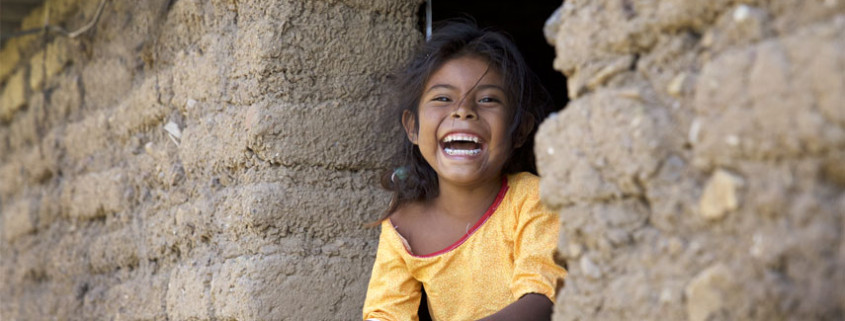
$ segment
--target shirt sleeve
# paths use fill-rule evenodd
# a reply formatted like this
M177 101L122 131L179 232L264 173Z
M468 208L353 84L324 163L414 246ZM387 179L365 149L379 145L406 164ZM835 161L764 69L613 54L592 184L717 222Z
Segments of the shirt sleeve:
M417 314L421 297L421 284L411 275L399 250L404 250L401 245L391 244L391 236L399 236L388 233L394 233L388 225L390 220L385 220L381 226L381 233L375 262L373 266L363 310L363 320L376 319L381 321L418 320Z
M554 260L554 254L557 248L560 227L560 223L558 214L547 209L539 200L539 193L535 191L527 196L519 211L514 241L514 272L511 284L511 290L515 298L520 298L526 294L533 293L544 295L554 302L556 293L567 273L565 269L557 264Z

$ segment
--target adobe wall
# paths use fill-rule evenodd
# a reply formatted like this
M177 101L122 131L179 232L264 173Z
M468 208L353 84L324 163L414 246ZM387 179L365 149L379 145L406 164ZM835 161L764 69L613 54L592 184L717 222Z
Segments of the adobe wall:
M378 230L359 228L384 208L387 196L372 184L384 157L383 138L371 131L389 69L401 61L418 39L414 21L418 2L397 0L131 1L110 0L96 28L76 39L37 35L11 39L0 53L0 309L3 319L84 319L173 320L288 319L335 320L359 318ZM568 76L571 104L542 125L537 144L543 199L562 214L561 259L568 262L570 276L557 304L554 320L707 319L769 320L842 318L845 300L839 285L845 284L845 107L845 2L836 0L658 1L569 0L549 21L545 32L559 54L553 66ZM41 26L45 19L72 30L90 20L98 1L50 0L26 19L24 28Z
M566 109L542 123L536 146L544 201L560 211L563 225L559 249L571 272L559 298L553 320L838 320L845 314L845 192L845 1L762 0L662 1L568 0L547 22L546 35L558 53L553 67L567 75L570 102Z
M250 1L153 0L145 1L109 0L97 26L77 38L36 35L11 39L0 55L0 99L0 314L3 320L45 320L50 319L119 320L335 320L359 318L379 230L360 227L377 217L389 198L374 186L375 176L385 157L383 139L370 129L383 102L382 89L387 73L406 57L420 36L416 29L417 0L337 1L274 0ZM41 26L47 13L50 23L73 30L89 22L99 1L49 0L25 20L23 29Z

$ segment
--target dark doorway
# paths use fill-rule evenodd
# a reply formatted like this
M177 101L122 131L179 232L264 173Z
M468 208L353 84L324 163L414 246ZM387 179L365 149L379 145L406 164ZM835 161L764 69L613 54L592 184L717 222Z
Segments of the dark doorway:
M536 0L532 1L496 0L432 0L432 20L435 22L452 18L470 18L483 28L488 27L509 34L519 48L529 66L540 79L553 98L556 110L563 108L568 101L565 76L551 67L555 56L554 48L546 42L543 33L543 26L552 13L563 4L563 0ZM424 26L425 16L425 2L420 8L420 20Z

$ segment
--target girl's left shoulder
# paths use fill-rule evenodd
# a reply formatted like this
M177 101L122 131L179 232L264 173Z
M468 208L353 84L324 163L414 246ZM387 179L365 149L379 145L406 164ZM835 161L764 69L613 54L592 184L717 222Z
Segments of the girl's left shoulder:
M540 193L539 189L540 181L539 177L531 173L526 172L517 173L507 176L508 189L507 193L506 210L510 212L510 215L505 215L512 219L513 226L521 226L530 222L546 226L552 226L558 221L556 212L551 210L544 205L540 198Z
M522 192L526 192L535 195L539 195L539 188L540 178L537 176L529 172L519 172L507 176L507 184L509 189L515 191Z

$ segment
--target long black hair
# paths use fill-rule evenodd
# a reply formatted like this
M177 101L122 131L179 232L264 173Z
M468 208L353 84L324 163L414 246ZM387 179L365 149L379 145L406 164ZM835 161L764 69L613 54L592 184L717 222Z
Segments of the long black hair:
M513 42L504 34L486 29L481 29L473 23L465 21L449 21L438 26L432 34L430 40L422 44L405 67L394 75L392 105L384 120L388 132L393 134L397 148L391 160L391 166L381 176L381 186L394 194L390 204L378 222L390 216L402 205L409 202L430 200L438 196L439 190L437 174L422 156L418 147L408 140L402 126L402 115L407 110L418 120L418 109L425 84L434 72L451 59L470 56L482 58L493 68L501 74L506 88L507 101L512 109L512 120L508 129L515 148L503 168L504 174L526 171L536 173L533 150L533 138L538 126L552 106L552 99L529 68Z

